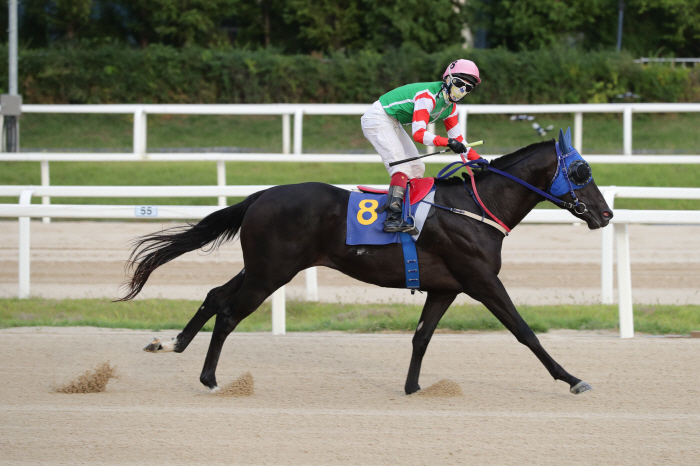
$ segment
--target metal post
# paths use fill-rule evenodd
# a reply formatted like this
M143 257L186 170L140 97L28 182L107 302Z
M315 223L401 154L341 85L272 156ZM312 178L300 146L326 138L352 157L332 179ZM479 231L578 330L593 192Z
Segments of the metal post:
M582 152L582 112L575 112L574 121L574 147L580 152Z
M620 338L634 338L634 330L632 297L631 274L628 228L627 224L615 224L615 231L617 259L618 297L620 328Z
M318 291L317 268L315 267L311 267L306 270L305 274L306 276L306 301L318 301Z
M18 27L17 4L17 0L8 0L8 23L8 31L9 35L8 39L9 55L9 62L8 66L9 76L9 94L14 95L18 95L18 68L17 64L18 46Z
M625 106L623 113L623 151L624 155L632 156L632 106Z
M25 299L29 297L30 293L30 217L19 217L19 262L18 266L19 272L18 280L19 284L18 295L18 299ZM30 205L33 190L29 189L21 192L19 200L19 205Z
M619 0L618 5L619 14L618 17L618 25L617 40L616 49L618 52L621 50L622 34L623 21L624 9L624 0Z
M41 166L41 186L50 186L50 181L49 164L48 160L43 160L40 162ZM42 205L50 205L50 196L42 196ZM50 217L43 217L42 222L46 224L51 222Z
M285 287L283 286L273 293L271 307L272 305L272 335L284 335L286 332L286 320L285 297Z
M614 246L614 226L611 225L601 230L601 304L613 304L614 297L613 284L614 262L613 258ZM610 209L613 209L615 196L615 190L607 190L602 194Z
M427 127L427 132L434 134L435 134L435 124L433 123L429 123ZM427 154L432 152L436 149L435 148L434 146L425 146L425 153Z
M303 122L303 109L296 109L294 115L294 155L302 155L302 144Z
M226 168L225 161L219 160L217 163L217 186L226 186ZM227 200L226 196L218 196L218 207L226 207L227 203Z
M135 155L138 155L145 159L147 146L146 136L147 132L147 120L145 110L139 107L134 113L133 142L133 150Z
M282 150L283 154L289 154L290 152L290 114L282 114L282 134L283 144Z

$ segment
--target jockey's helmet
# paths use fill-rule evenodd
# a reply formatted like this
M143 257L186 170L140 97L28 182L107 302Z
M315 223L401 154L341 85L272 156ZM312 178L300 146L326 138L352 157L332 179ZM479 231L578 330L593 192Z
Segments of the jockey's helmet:
M474 62L464 59L460 59L453 62L448 66L443 75L443 81L446 87L446 93L450 101L457 103L463 98L481 82L478 68Z

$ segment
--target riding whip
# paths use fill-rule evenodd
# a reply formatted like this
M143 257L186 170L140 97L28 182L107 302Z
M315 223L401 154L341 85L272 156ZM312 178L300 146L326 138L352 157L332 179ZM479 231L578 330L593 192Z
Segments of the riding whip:
M389 163L389 166L392 167L401 164L416 160L422 158L447 152L451 149L446 149L444 150L433 153L409 158ZM465 147L470 147L484 144L484 140L480 140L469 144L465 144Z

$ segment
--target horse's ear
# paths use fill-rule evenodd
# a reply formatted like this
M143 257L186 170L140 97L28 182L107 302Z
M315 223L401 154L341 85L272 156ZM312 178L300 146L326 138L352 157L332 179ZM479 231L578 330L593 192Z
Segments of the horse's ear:
M572 150L574 149L573 146L571 136L571 131L570 127L567 127L567 130L565 134L565 141L568 146L569 150L568 148L567 152Z
M558 141L560 150L562 154L568 153L569 152L566 145L566 142L563 130L560 128L559 136Z

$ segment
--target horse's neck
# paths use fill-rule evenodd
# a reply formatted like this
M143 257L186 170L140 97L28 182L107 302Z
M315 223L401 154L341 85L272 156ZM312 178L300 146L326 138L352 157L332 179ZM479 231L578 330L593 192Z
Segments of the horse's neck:
M516 182L499 174L493 173L483 179L482 186L477 185L482 200L488 209L498 218L506 224L509 228L513 228L522 221L527 214L543 199L540 195ZM508 173L513 175L543 191L548 188L548 184L556 169L556 156L547 151L542 151L543 153L534 155L503 170Z

